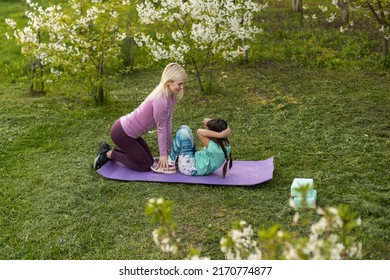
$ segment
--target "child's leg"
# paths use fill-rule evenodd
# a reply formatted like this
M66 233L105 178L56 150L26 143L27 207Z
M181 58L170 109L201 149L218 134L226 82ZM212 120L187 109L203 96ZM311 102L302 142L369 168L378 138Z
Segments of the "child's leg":
M181 173L185 175L193 175L196 173L195 158L193 155L179 155L178 162L178 168L180 172Z
M181 125L183 126L180 126L176 133L175 137L173 140L170 154L169 163L173 165L176 161L179 155L186 155L191 156L193 157L196 150L195 143L191 129L186 125Z

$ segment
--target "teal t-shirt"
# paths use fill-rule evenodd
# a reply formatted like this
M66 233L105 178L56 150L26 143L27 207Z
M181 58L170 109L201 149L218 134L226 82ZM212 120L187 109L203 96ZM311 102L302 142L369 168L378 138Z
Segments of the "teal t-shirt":
M211 140L209 141L208 147L204 147L199 151L195 152L195 165L197 172L193 175L205 175L209 174L213 172L222 166L226 160L222 148L218 144ZM231 150L230 145L225 148L229 156Z

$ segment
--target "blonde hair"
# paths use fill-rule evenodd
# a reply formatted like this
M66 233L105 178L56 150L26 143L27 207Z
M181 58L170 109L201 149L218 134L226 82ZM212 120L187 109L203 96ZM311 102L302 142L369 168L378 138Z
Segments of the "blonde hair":
M187 77L186 71L185 71L184 67L176 63L169 63L165 68L162 74L160 82L158 86L151 92L147 98L147 100L157 98L155 97L163 96L167 99L169 99L171 94L168 87L167 82L171 81L176 82L182 82L186 81ZM183 89L182 89L177 97L180 100L183 95Z

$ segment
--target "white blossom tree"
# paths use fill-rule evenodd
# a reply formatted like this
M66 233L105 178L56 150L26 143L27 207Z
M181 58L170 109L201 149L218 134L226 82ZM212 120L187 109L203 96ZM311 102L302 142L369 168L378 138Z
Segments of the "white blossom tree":
M34 75L38 66L43 74L38 78L42 86L44 82L49 83L55 79L71 78L74 82L78 82L84 86L86 90L95 100L99 106L106 101L106 66L116 60L120 53L120 44L126 37L127 26L121 17L131 3L127 0L114 0L110 1L96 0L89 1L85 0L69 0L70 8L66 10L57 5L45 9L30 0L25 0L30 8L25 14L29 20L27 26L21 29L17 29L16 22L10 19L6 19L6 23L14 30L13 37L21 46L22 54L31 58L32 64L33 82L37 79ZM51 71L43 72L44 67Z
M254 21L254 13L259 12L267 6L248 0L222 0L218 1L210 0L146 0L136 4L141 23L152 26L151 32L139 32L135 37L138 45L148 49L154 60L158 61L165 59L174 60L190 66L190 72L196 76L201 91L205 91L202 80L202 74L204 70L208 69L207 82L211 86L213 64L218 60L232 60L241 54L245 54L249 48L248 41L253 39L256 34L262 32L261 28L257 27Z
M7 18L5 21L13 31L13 35L5 34L8 39L14 38L21 47L21 53L25 56L29 58L31 70L31 79L30 92L33 94L45 93L45 85L44 81L45 77L44 68L53 58L48 54L51 52L58 53L63 51L64 47L61 43L57 43L52 40L53 36L63 33L65 28L63 24L61 24L64 20L65 16L62 12L61 6L52 6L45 9L40 6L36 3L32 3L30 0L26 0L29 9L24 13L28 20L27 26L17 30L17 24L14 20Z

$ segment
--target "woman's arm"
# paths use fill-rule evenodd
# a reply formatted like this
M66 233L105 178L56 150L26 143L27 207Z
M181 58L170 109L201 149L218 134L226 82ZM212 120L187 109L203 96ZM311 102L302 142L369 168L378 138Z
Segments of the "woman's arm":
M158 97L153 100L153 117L156 124L157 130L157 135L159 151L159 157L158 168L167 169L168 167L168 152L169 148L168 145L171 135L167 135L171 130L169 123L171 120L168 118L171 116L169 111L170 109L168 103L166 99L162 97Z

